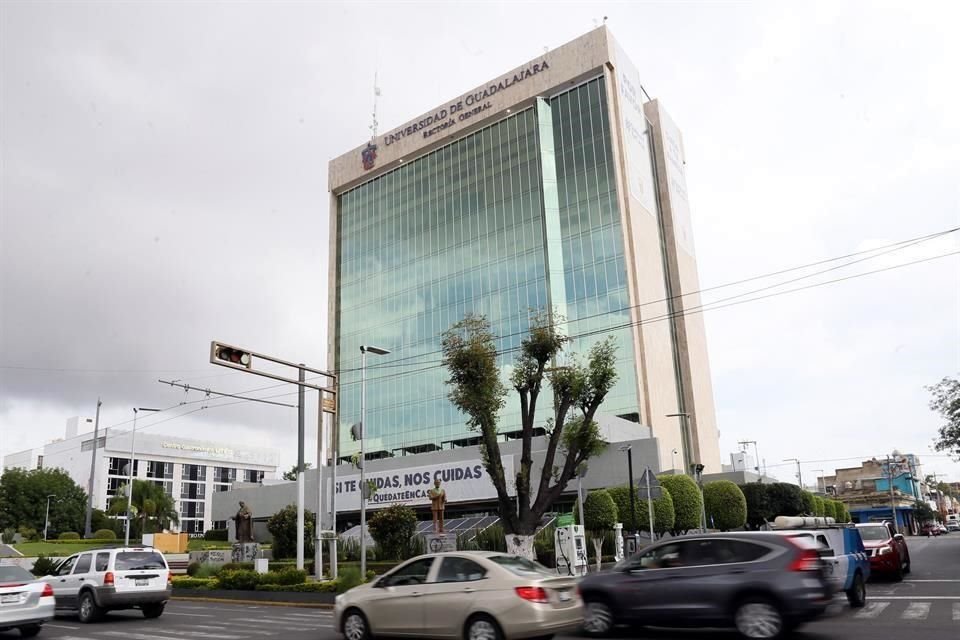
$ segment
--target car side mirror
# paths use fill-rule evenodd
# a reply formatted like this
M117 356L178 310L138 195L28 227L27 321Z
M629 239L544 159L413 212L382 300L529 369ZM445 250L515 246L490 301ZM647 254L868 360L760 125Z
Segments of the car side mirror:
M898 533L893 536L893 537L895 540L900 541L904 540L904 538L903 534Z

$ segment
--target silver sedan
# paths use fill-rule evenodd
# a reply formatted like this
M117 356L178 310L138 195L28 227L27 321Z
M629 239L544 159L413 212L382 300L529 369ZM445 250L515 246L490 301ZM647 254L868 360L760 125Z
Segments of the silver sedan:
M51 585L35 578L27 570L15 565L2 565L0 569L0 631L18 629L23 637L32 637L40 633L42 623L54 619L55 599Z
M492 552L458 552L426 555L410 560L373 582L353 589L337 597L333 624L350 640L369 640L373 635L436 638L462 638L466 640L510 640L528 638L546 638L577 629L582 620L582 604L573 578L562 577L538 564L517 556Z

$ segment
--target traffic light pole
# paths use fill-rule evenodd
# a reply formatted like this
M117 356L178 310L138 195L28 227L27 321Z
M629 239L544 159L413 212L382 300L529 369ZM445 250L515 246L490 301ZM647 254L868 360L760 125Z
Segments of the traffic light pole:
M324 412L333 414L336 424L336 411L337 375L333 372L314 369L306 366L302 363L298 364L223 343L211 341L210 363L221 366L297 385L298 389L298 408L297 517L297 569L303 569L304 563L305 513L304 509L305 493L305 475L304 471L305 433L304 396L306 388L315 389L321 394L319 423L320 427L318 435L322 437L322 421ZM254 359L259 359L297 369L299 375L294 379L270 372L254 369ZM306 382L306 372L327 378L333 383L330 387ZM325 411L324 392L332 395L334 410ZM316 575L320 576L321 566L315 566ZM317 519L321 517L322 509L318 508ZM336 575L335 563L331 572ZM322 486L318 486L318 490L322 496ZM322 464L323 460L318 460L318 468ZM318 507L322 498L318 496ZM332 560L336 562L334 553Z

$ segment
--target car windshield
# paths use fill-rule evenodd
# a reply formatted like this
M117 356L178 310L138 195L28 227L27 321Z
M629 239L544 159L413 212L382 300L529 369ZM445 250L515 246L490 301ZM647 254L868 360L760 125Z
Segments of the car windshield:
M160 553L151 551L145 552L121 552L116 555L115 568L118 571L124 571L150 569L167 569L163 556Z
M518 576L540 576L555 577L557 574L540 564L518 556L498 555L488 558L493 562L499 565Z
M859 528L861 536L864 541L882 541L890 538L889 532L887 530L885 526L868 526Z
M11 565L9 566L0 566L0 584L32 582L36 579L30 572L16 565Z

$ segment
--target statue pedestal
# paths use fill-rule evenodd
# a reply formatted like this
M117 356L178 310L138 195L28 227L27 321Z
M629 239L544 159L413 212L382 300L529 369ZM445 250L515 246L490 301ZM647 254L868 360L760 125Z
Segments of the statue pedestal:
M425 551L428 553L434 553L453 552L457 551L457 534L454 532L446 532L442 533L428 532L423 535L425 542Z
M254 562L259 556L259 544L255 542L250 543L234 543L232 549L232 562Z

